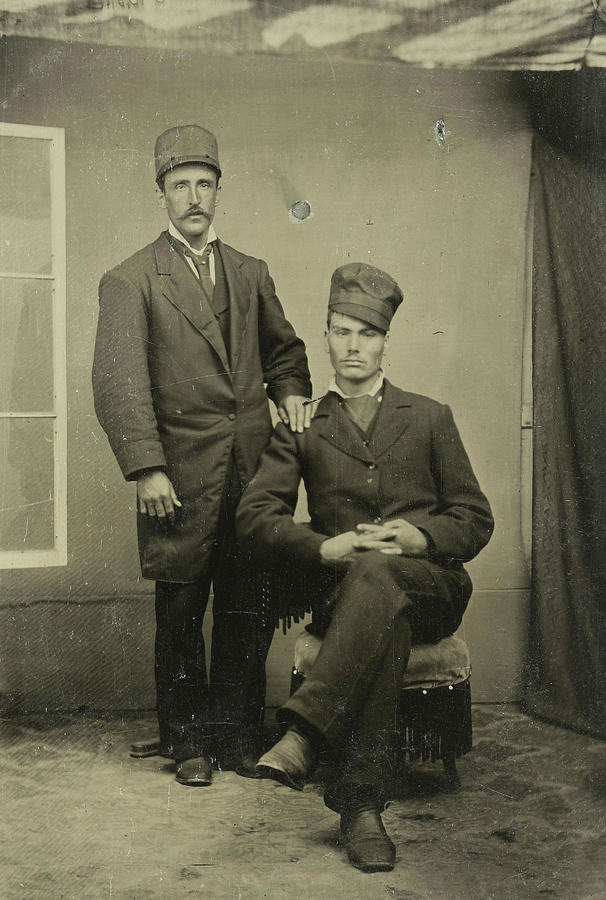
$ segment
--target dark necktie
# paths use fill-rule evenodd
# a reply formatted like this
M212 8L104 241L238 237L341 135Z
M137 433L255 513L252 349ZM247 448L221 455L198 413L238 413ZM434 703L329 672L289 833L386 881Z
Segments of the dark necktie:
M227 304L222 306L220 298L214 289L214 285L210 273L209 261L213 248L212 244L208 244L202 254L195 254L187 249L184 253L193 261L199 276L200 284L205 294L219 326L226 349L229 355L230 339L230 325L229 308Z
M209 261L212 250L212 244L207 244L202 254L196 254L186 251L186 255L192 260L198 273L199 280L201 285L204 290L211 305L213 300L214 286L210 273Z
M198 279L219 327L228 356L230 351L230 326L229 301L225 302L227 296L223 290L223 308L219 309L217 304L221 305L221 301L214 289L214 285L211 277L209 264L210 254L214 251L212 242L208 244L202 254L195 254L184 244L168 233L167 237L172 247L182 255L192 262L198 274ZM220 270L215 269L215 278ZM189 267L189 262L184 260L185 264Z

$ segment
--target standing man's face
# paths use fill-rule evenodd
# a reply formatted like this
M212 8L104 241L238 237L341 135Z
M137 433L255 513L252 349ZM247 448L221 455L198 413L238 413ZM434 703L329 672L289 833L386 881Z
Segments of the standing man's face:
M359 319L335 312L332 316L326 336L327 346L338 384L341 388L349 392L362 392L373 384L377 377L381 367L387 336L384 332L374 326Z
M185 237L193 248L202 249L206 243L208 231L214 217L217 199L218 185L218 174L212 167L196 164L187 164L168 171L165 176L162 197L162 204L167 211L170 220L177 230Z

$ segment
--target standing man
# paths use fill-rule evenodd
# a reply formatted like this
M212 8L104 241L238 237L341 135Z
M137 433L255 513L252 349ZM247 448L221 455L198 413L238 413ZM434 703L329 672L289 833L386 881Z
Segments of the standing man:
M457 630L471 593L471 582L462 564L476 555L489 540L493 526L490 507L477 482L448 407L426 397L401 391L384 379L381 364L391 318L403 298L399 287L389 275L366 264L354 263L339 267L332 276L326 341L335 375L307 433L293 433L279 424L240 506L237 519L242 541L260 555L293 572L293 584L303 582L313 615L310 631L324 636L320 652L306 680L278 713L288 727L285 736L258 761L259 773L299 789L313 770L319 749L327 745L336 761L334 777L325 794L325 803L340 814L342 838L352 864L365 871L386 871L394 867L395 851L380 817L393 756L401 686L412 643L436 642ZM295 524L293 517L301 476L305 481L311 525Z
M267 396L276 404L281 421L296 434L309 425L311 385L304 346L285 317L265 262L240 253L217 238L213 224L221 174L216 137L196 124L167 129L155 142L156 192L168 215L168 231L103 276L99 290L100 309L93 372L95 408L125 478L137 483L139 553L144 577L156 580L156 624L155 670L160 743L147 749L176 759L176 780L187 785L211 784L210 754L244 774L253 774L265 694L265 660L273 632L272 616L263 614L246 561L234 545L234 511L272 431ZM212 581L213 589L213 628L209 684L207 678L202 623Z

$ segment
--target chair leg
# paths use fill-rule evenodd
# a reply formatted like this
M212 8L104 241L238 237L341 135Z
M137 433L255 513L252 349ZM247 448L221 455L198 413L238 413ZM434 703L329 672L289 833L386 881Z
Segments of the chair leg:
M446 780L447 790L452 793L456 793L460 789L461 785L460 779L456 767L456 755L454 750L448 750L444 752L443 759L443 764Z

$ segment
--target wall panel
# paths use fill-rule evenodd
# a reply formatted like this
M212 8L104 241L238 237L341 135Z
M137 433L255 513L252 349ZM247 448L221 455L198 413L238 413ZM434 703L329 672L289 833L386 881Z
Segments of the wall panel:
M133 486L123 482L92 408L90 372L97 309L96 290L101 273L155 237L165 223L154 196L151 157L155 135L177 121L199 121L214 130L219 139L224 175L216 226L221 237L238 248L267 259L289 317L308 345L316 395L322 394L329 373L322 335L329 279L334 267L349 260L365 260L390 272L402 285L406 300L394 321L386 369L393 382L451 404L478 476L494 506L498 526L492 543L471 568L477 589L495 598L521 596L529 583L520 538L520 417L522 320L525 290L525 230L531 135L510 74L416 71L395 65L332 63L324 51L296 61L242 57L226 59L128 49L63 45L14 38L4 42L4 120L65 127L67 160L69 425L68 476L68 564L65 568L6 572L0 576L0 604L20 604L19 620L3 636L9 694L19 688L13 656L23 647L18 628L31 630L29 667L56 664L57 679L70 676L70 693L41 679L40 704L45 690L78 706L94 695L100 703L147 705L150 699L150 621L140 644L123 638L105 614L86 614L86 604L103 602L128 629L144 606L149 616L151 584L140 579L136 553ZM467 617L475 646L482 642L489 658L494 637L478 603ZM76 603L69 613L86 637L82 656L70 650L60 610L62 602ZM105 682L91 693L81 667L108 652L120 677L101 664L95 676ZM314 216L300 225L289 221L288 206L298 198L310 202ZM518 624L523 612L517 601L498 609ZM505 634L513 658L521 652L517 633ZM446 142L434 140L437 118L446 122ZM270 669L270 684L281 667L278 642Z

